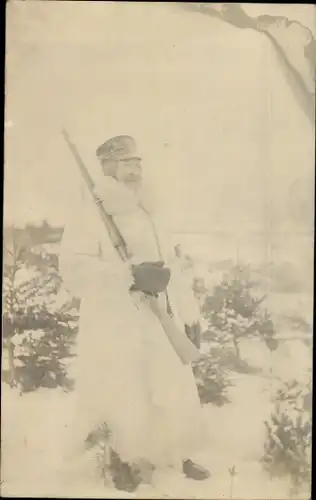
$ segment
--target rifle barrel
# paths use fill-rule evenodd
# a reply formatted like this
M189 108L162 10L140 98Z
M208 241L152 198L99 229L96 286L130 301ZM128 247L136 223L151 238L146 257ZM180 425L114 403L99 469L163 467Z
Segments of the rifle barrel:
M95 186L91 176L85 166L75 145L72 143L66 130L62 128L62 134L75 159L80 170L83 176L93 200L96 205L99 212L101 218L108 232L113 244L121 259L125 261L129 259L129 254L126 243L123 237L117 227L112 218L105 210L103 204L99 200L97 196L94 191Z

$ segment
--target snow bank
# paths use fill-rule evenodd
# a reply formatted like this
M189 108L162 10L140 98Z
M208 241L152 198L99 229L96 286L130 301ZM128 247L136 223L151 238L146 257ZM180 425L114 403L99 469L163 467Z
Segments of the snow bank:
M136 498L161 498L165 496L172 498L229 498L230 482L229 468L235 465L238 473L234 480L234 497L248 499L261 498L286 498L288 485L283 481L270 482L258 463L262 454L264 437L263 420L268 416L270 409L269 379L246 375L234 378L235 386L230 390L231 404L219 408L208 405L203 409L208 431L205 441L205 448L194 459L210 468L212 475L211 479L201 484L186 479L182 476L171 471L156 475L153 487L142 487L138 493ZM2 490L4 495L39 496L55 495L72 497L79 496L111 498L121 496L112 487L105 488L96 481L95 474L87 462L77 463L68 479L63 480L63 472L58 473L60 462L60 444L67 434L67 425L71 425L71 411L73 394L66 394L58 390L42 390L22 396L15 391L4 386L3 399L3 454L2 475L4 484ZM125 498L135 498L135 495L124 495Z

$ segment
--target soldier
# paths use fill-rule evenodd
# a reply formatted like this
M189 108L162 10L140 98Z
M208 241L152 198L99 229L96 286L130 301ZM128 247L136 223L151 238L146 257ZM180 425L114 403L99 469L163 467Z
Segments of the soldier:
M174 265L174 251L168 235L163 236L142 202L142 167L134 139L128 136L118 136L107 141L96 150L102 173L96 183L96 195L126 243L129 253L128 262L122 261L115 250L111 236L105 229L93 203L84 201L74 210L74 217L65 228L60 257L60 268L66 283L76 296L81 297L80 324L77 342L76 373L77 414L80 421L76 424L77 442L83 443L93 430L105 423L109 431L110 468L115 486L119 489L134 490L141 481L145 481L146 472L173 467L195 480L204 480L210 476L209 471L194 462L193 454L201 449L204 439L201 407L191 366L183 364L163 328L164 319L172 310L173 320L188 342L185 332L189 333L191 326L196 329L199 319L199 311L193 293L182 278L179 266ZM158 282L166 280L166 274L169 281L166 293L157 293ZM140 272L133 275L131 268Z

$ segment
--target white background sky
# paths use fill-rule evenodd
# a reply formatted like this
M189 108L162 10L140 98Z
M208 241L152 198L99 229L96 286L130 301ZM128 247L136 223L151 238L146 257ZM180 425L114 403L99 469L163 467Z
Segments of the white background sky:
M19 224L46 218L53 223L63 224L70 203L77 190L78 173L60 134L61 126L67 127L92 173L97 167L93 152L101 142L115 134L131 134L137 141L154 199L167 209L176 231L187 234L198 233L198 237L188 238L197 249L207 248L199 242L219 230L243 242L244 248L256 245L262 248L262 232L271 216L277 231L296 232L303 228L293 226L289 214L287 189L296 178L310 174L313 168L313 130L293 99L268 41L252 31L241 31L212 18L182 11L177 4L133 4L93 2L12 2L7 5L7 63L5 165L5 220ZM315 18L310 6L289 5L245 6L250 14L273 13L291 16L315 28ZM231 244L221 243L223 258L231 254ZM313 186L306 196L312 196Z

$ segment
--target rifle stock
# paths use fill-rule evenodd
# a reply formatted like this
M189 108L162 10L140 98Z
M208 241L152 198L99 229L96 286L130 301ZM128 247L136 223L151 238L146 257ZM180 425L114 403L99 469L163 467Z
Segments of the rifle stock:
M149 303L152 311L158 318L170 342L181 361L185 365L187 365L198 360L201 356L200 352L191 341L183 331L178 327L174 321L162 307L158 304L157 299L153 298L149 298Z

